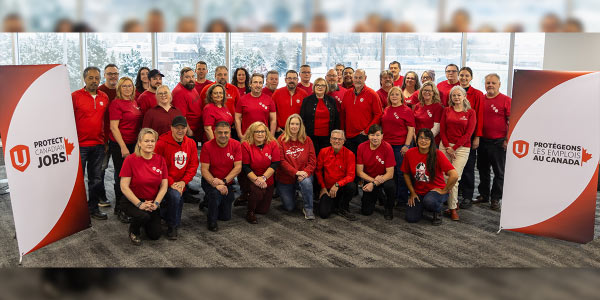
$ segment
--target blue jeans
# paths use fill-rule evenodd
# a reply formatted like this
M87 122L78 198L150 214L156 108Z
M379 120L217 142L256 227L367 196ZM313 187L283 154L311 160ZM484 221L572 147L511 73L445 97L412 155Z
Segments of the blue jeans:
M101 196L102 191L101 187L102 181L102 162L105 155L104 144L88 147L80 147L80 153L82 168L85 175L86 166L87 164L88 184L88 207L90 212L98 210L98 202Z
M426 194L422 195L418 195L420 201L415 201L415 205L411 207L407 205L406 214L406 221L410 223L414 223L420 221L423 215L424 210L437 213L441 212L443 202L447 201L449 194L443 195L435 191L431 191Z
M394 177L396 185L396 196L399 204L406 204L408 201L409 192L404 179L403 173L401 170L403 159L401 152L403 145L392 145L392 150L393 148L396 164L394 168Z
M293 184L289 184L277 183L277 188L279 192L283 205L284 209L288 211L292 211L295 207L295 192L296 188L300 189L303 199L305 209L313 209L313 176L309 176L311 177L306 178L300 182L297 182Z
M228 195L222 195L216 188L212 186L203 178L201 181L201 186L206 196L207 206L207 221L209 224L216 223L217 220L223 221L227 221L231 219L232 215L232 205L235 199L232 185L227 185L228 191Z
M161 218L163 218L169 226L174 227L179 227L181 223L181 218L183 206L184 200L183 202L182 195L178 191L170 187L169 187L161 203L161 208L160 212Z

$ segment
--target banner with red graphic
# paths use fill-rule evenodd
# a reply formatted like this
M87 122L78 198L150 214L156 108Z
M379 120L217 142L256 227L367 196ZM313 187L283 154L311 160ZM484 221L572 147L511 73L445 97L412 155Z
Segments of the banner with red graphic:
M10 196L20 257L44 246L89 227L90 221L80 160L79 148L68 78L67 68L63 65L36 65L32 66L0 66L0 82L6 87L0 100L0 133L2 137L7 176L10 188Z
M600 151L600 72L535 71L515 70L504 183L504 189L500 225L501 229L556 238L585 244L593 239L598 169Z

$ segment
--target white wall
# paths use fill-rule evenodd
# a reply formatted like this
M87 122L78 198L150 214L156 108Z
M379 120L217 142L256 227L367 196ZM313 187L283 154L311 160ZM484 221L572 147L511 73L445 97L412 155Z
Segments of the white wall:
M544 70L584 71L600 71L600 33L547 33L545 37L544 62L543 66Z

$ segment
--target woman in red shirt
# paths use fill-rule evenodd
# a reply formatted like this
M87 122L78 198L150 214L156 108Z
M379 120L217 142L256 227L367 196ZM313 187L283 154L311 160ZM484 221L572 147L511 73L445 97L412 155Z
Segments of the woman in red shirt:
M261 122L255 122L247 128L242 144L242 179L239 185L244 185L243 192L247 191L248 207L246 218L249 223L254 224L258 224L255 213L266 214L269 209L273 195L274 185L274 181L273 176L280 163L280 158L279 147L276 140L272 136L265 124Z
M414 108L415 125L415 131L418 131L423 128L430 129L434 135L435 139L435 145L439 144L440 139L439 134L440 123L442 114L444 108L441 104L440 96L435 84L431 81L429 81L424 83L419 92L419 103L416 104Z
M466 97L466 92L461 86L455 86L450 91L450 99L449 106L444 109L440 126L440 134L442 141L440 144L440 149L447 157L457 171L460 180L463 169L468 159L471 145L471 136L473 135L476 125L476 117L475 113ZM449 215L451 219L456 221L460 219L457 212L458 196L458 184L456 184L451 191L448 202L449 209L444 212Z
M414 93L420 89L420 85L417 73L413 71L409 71L405 74L403 83L401 87L402 92L405 99L410 98Z
M122 77L117 84L116 98L111 103L109 107L110 128L109 139L109 147L114 167L114 175L115 181L114 185L115 197L115 207L114 211L123 223L128 223L131 219L121 212L119 199L123 196L120 186L119 175L124 159L134 151L141 125L143 116L136 101L134 99L134 85L132 80L127 77Z
M127 215L131 217L131 223L129 227L129 238L134 245L141 245L140 232L141 227L144 226L147 236L153 240L157 240L161 236L160 211L160 205L167 191L168 185L168 170L165 160L162 156L154 154L155 147L158 136L157 132L149 128L144 128L139 133L134 153L126 158L120 171L120 185L123 192L123 197L119 199L122 209Z
M314 220L313 205L313 175L316 165L316 156L312 140L306 134L304 124L299 114L292 114L287 120L283 134L278 139L281 161L280 166L276 174L277 183L277 189L281 198L284 209L291 213L295 207L295 192L296 188L300 189L304 203L303 208L303 212L306 220Z
M145 67L141 67L138 71L136 78L135 87L135 100L145 91L149 88L149 81L148 74L150 70L149 68Z
M324 78L317 78L314 82L312 94L302 100L302 104L300 110L300 115L305 125L306 133L310 138L314 144L316 156L324 148L330 146L330 134L332 130L339 129L339 113L336 104L336 100L328 94L329 88Z
M220 84L212 84L207 91L206 104L203 111L203 120L205 133L208 140L212 140L214 137L214 127L216 123L224 121L230 124L230 126L234 124L233 116L226 105L226 91L224 86Z
M440 214L443 202L447 201L449 192L458 179L458 175L456 171L442 152L438 150L434 142L434 136L430 129L424 128L417 133L417 147L408 150L403 160L402 167L405 182L410 192L406 214L406 220L410 223L418 222L422 217L425 209L433 213L432 225L441 225L442 221ZM444 178L444 172L448 178L446 182Z
M244 68L238 68L233 72L232 81L232 85L233 85L238 88L239 95L240 97L250 92L250 79L249 72Z
M142 128L151 128L157 132L159 136L171 130L171 125L174 118L182 115L181 111L172 105L172 96L168 86L164 85L160 85L157 89L156 94L157 102L157 106L149 109L145 114L143 118Z

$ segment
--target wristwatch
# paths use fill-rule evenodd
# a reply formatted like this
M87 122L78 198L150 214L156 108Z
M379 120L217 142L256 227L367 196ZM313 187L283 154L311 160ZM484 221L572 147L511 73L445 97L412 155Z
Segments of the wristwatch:
M337 182L333 185L338 188L339 188L339 184Z
M153 203L158 207L160 207L160 202L156 201Z

